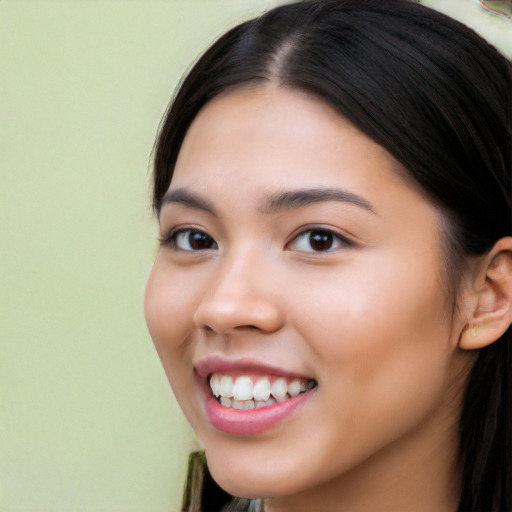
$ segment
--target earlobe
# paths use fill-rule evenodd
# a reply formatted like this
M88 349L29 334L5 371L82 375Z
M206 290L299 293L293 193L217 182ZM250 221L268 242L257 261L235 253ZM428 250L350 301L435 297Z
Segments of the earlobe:
M471 292L473 308L468 312L467 323L460 336L459 347L465 350L480 349L497 341L506 331L512 323L512 237L504 237L498 241L490 252L484 256L475 273Z

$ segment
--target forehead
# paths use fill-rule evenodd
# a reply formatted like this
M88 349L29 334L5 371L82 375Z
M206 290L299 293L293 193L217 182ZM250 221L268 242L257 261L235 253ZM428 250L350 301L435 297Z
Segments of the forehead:
M311 95L299 91L273 86L259 89L249 88L236 89L214 99L202 109L187 132L178 157L170 189L192 188L196 191L211 196L218 192L225 196L235 193L261 202L261 197L279 190L341 186L358 195L365 194L378 197L387 194L405 189L418 193L404 176L405 172L399 163L378 144L361 132L324 102Z

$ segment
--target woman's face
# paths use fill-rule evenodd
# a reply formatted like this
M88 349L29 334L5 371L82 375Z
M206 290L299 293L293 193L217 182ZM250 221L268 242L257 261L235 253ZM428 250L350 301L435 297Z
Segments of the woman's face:
M437 451L453 456L459 397L466 360L456 347L461 326L452 320L443 280L439 213L402 174L399 165L379 146L320 101L304 94L276 87L239 89L212 100L198 115L186 135L160 215L162 243L147 285L144 309L149 329L179 404L204 445L211 472L223 488L238 496L288 496L371 474L374 482L393 478L393 467L406 474L423 473Z

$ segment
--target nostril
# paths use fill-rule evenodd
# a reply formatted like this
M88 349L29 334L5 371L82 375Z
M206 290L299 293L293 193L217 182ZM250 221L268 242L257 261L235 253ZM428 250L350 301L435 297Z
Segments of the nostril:
M262 330L255 325L240 325L242 326L238 326L234 327L234 330L238 331L242 331L246 330L249 331L258 330ZM210 332L216 332L216 330L212 327L208 325L203 325L202 327L205 331Z
M284 316L279 305L269 299L267 295L251 293L247 290L246 294L238 295L228 294L228 290L218 287L217 292L204 297L198 305L194 315L194 325L205 332L215 332L221 334L231 332L253 332L257 331L268 332L273 332L281 328L284 322Z

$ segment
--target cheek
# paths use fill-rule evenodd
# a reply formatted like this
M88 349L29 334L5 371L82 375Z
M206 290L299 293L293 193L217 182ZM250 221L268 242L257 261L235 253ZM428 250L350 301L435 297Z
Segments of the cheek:
M188 279L179 272L172 272L165 263L157 258L146 285L144 300L144 309L147 326L158 353L166 370L173 361L185 348L187 338L193 328L193 315L195 300L195 292Z
M197 416L197 404L190 396L190 390L194 383L192 369L190 336L194 329L193 316L197 294L188 277L183 278L183 272L173 272L169 265L157 259L147 282L144 300L144 309L147 326L164 369L175 396L189 422L194 426L198 423Z
M297 323L304 339L308 340L314 352L321 382L334 401L351 402L354 407L341 407L339 411L351 410L355 422L362 424L363 417L370 412L373 417L379 411L386 417L386 410L400 411L405 407L428 407L433 405L448 377L447 366L454 350L450 338L450 322L444 313L445 299L443 290L431 269L435 268L432 261L412 258L408 264L398 264L396 259L380 257L378 267L371 257L363 264L339 271L329 279L318 279L312 282L323 283L316 291L314 299L308 301L308 310L303 308L297 318ZM296 295L297 305L305 300L300 290ZM423 397L431 403L422 403L419 398Z
M438 264L433 255L417 259L415 254L408 255L376 251L355 259L344 268L336 268L328 275L310 275L295 292L293 300L298 308L303 303L300 317L305 319L301 323L302 327L321 334L317 337L326 342L325 351L332 354L351 355L353 351L365 353L391 349L397 344L416 345L423 339L432 342L448 336L450 324L446 309L447 305L444 291L436 272ZM323 341L319 341L319 350L324 345ZM316 284L314 290L310 285L311 281Z

